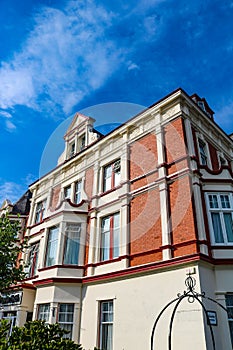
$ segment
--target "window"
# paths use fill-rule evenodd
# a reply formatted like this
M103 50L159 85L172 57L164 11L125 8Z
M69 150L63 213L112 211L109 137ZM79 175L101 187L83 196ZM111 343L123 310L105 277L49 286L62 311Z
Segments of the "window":
M218 156L219 162L220 167L226 165L227 165L227 161L224 154L222 152L218 152Z
M70 185L64 188L64 198L66 199L70 199L71 195L71 185Z
M38 307L38 315L37 319L40 320L44 320L47 324L49 321L50 309L50 305L49 303L47 304L40 304Z
M80 151L84 149L85 147L86 140L85 133L80 139Z
M81 224L73 223L67 223L66 225L65 238L65 246L63 263L66 264L78 264L79 254L80 240Z
M112 350L113 348L113 302L114 301L111 300L107 301L102 301L100 304L100 336L99 347L103 350Z
M208 202L209 214L210 228L213 235L213 239L215 244L233 244L233 211L232 198L232 194L221 193L221 194L216 193L212 194L208 194Z
M37 273L38 261L39 246L39 242L37 242L29 247L28 267L28 277L32 277L33 276Z
M69 154L69 158L71 158L75 153L75 142L71 143L73 144L70 144Z
M35 219L35 223L38 223L42 221L44 217L44 215L46 204L46 200L44 200L42 201L37 203L36 208Z
M229 326L231 339L232 345L233 347L233 294L226 294L226 305L227 309L228 317Z
M74 199L76 204L80 203L81 199L81 189L82 181L79 181L75 183L75 197Z
M63 336L66 338L72 339L73 320L74 314L74 304L59 304L58 313L58 322L61 328L66 330L70 332L69 333Z
M56 261L57 252L58 240L58 236L59 228L55 226L49 229L49 231L47 244L46 261L45 266L50 266L55 265Z
M115 258L119 256L119 234L120 230L119 225L119 213L115 213L115 214L106 217L102 219L101 226L101 261L103 261Z
M207 165L207 155L206 144L203 140L199 139L198 138L199 151L200 157L200 161L201 165Z
M104 173L103 190L104 192L109 190L119 185L120 181L120 171L121 167L120 164L120 160L116 160L115 162L104 167Z

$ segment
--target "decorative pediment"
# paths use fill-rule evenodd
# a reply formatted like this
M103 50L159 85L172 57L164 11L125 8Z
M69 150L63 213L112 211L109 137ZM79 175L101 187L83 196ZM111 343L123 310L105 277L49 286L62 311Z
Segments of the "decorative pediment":
M88 125L92 126L95 121L96 120L88 116L86 116L80 113L76 113L74 116L72 121L68 129L67 130L66 134L64 136L65 140L71 134L75 131L78 132L83 129L83 127Z

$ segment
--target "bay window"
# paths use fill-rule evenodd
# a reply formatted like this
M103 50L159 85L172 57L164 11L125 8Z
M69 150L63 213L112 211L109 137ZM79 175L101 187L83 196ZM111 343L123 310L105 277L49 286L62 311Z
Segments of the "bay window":
M79 223L68 223L66 224L65 235L65 243L64 256L63 263L66 264L78 264L79 256L80 242L81 224Z
M57 256L58 240L59 227L58 226L54 226L49 229L47 244L46 259L45 265L46 267L55 265L57 260Z
M103 261L115 258L119 256L119 245L120 223L120 217L119 213L116 213L109 216L102 218L101 225L101 260Z
M110 301L104 301L100 302L100 324L99 331L100 335L99 340L99 345L100 349L105 350L112 350L113 348L113 300L108 300Z
M207 202L209 214L209 218L210 230L212 234L212 239L215 244L233 244L233 211L232 194L228 193L213 193L211 194L207 194Z
M104 167L104 173L103 186L103 190L104 192L109 190L119 185L120 181L120 170L121 168L120 163L120 159L119 159L114 162Z

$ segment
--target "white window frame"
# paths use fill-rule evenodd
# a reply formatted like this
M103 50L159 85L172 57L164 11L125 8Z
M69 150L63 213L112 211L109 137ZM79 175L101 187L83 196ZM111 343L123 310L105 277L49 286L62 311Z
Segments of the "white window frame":
M210 169L212 169L212 165L210 155L208 143L205 139L203 135L201 133L197 133L196 136L198 152L198 155L200 166L206 166ZM206 158L206 164L203 164L202 159L202 154L200 148L200 144L202 143L204 147L204 155Z
M220 168L223 166L229 165L228 164L228 162L223 152L218 151L217 153L219 165L219 169ZM224 163L222 162L223 160L224 162Z
M82 180L79 180L75 182L74 189L74 202L75 204L79 204L81 202L82 198Z
M121 162L120 158L108 164L103 167L103 192L106 192L112 189L113 189L119 185L121 180ZM109 181L110 178L110 183ZM117 173L117 177L116 175Z
M80 255L80 249L81 229L81 223L68 222L70 223L66 223L65 232L64 255L63 253L63 264L70 265L79 265ZM74 241L77 249L76 255L77 253L77 261L74 261L72 256L73 248L72 246L68 247L68 243L69 244L73 243L71 242ZM67 260L71 259L70 260L70 261ZM78 242L78 247L77 245Z
M120 246L120 212L115 212L115 213L105 216L101 218L101 241L100 239L101 244L100 251L100 261L106 261L114 259L119 257L120 253L119 244ZM109 224L110 225L105 225L105 224L108 220ZM116 224L118 220L118 227Z
M114 304L113 300L102 300L104 301L100 301L99 324L99 348L102 349L106 342L109 342L109 337L108 339L104 338L105 333L104 332L104 328L109 327L111 330L111 342L107 348L104 347L105 350L113 350L113 335L114 315ZM104 305L108 305L108 310L104 310Z
M38 201L36 204L35 209L35 216L34 223L37 224L43 221L46 208L46 205L47 199L43 199L45 200Z
M71 185L67 185L69 186L64 187L63 191L64 199L70 199L71 197L72 190L72 186ZM70 194L67 193L68 191L69 193Z
M60 226L56 225L51 227L48 229L47 237L47 241L45 259L45 267L48 267L53 266L57 264L57 256L59 248L58 246L59 242L59 227ZM50 263L48 254L52 251L52 246L55 251L54 262L55 263ZM57 236L56 239L51 240L50 237L51 233L53 229L58 231L56 232ZM54 248L55 245L55 250ZM50 257L51 259L51 254Z
M49 323L50 315L50 303L45 303L43 304L38 304L37 319L38 320L44 320L47 325Z
M211 236L212 244L217 245L227 245L232 246L233 244L233 239L232 241L228 241L228 239L225 220L224 219L224 214L231 214L232 221L233 223L233 198L232 193L228 192L209 192L205 194L206 196L206 200L208 219L210 231ZM220 214L219 215L218 223L220 223L221 227L221 235L223 239L224 240L220 242L216 242L216 237L214 229L212 213ZM229 208L224 208L222 200L223 196L227 196L229 201ZM212 208L210 203L211 199L213 203Z
M72 339L74 322L74 304L72 303L60 303L58 304L57 321L61 328L69 331L70 333L64 335L63 338L65 338ZM63 311L61 311L61 306L65 306L65 310ZM72 307L72 311L70 311L67 309L71 306ZM63 316L65 317L60 317Z
M28 249L28 261L27 265L28 265L27 269L28 273L28 277L31 277L36 275L38 267L38 259L40 242L35 242L37 243L33 243Z

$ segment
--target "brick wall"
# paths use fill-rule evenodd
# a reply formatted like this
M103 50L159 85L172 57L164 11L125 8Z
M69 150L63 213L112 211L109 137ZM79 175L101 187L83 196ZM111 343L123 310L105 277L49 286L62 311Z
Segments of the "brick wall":
M131 190L134 190L143 186L144 186L153 181L157 178L157 151L156 136L153 134L149 134L134 142L130 147L130 180L136 179L132 183Z
M55 187L52 190L52 194L50 204L50 209L51 211L55 210L59 203L60 193L61 189L61 185L59 185Z
M130 244L131 266L157 261L161 260L162 256L161 250L160 248L162 243L160 212L160 207L159 192L158 188L136 196L131 202L130 209L130 220L131 224L130 229Z
M92 196L93 186L94 171L93 167L89 167L91 168L87 169L85 176L85 192L89 200L90 200Z
M166 125L165 130L165 141L166 157L166 161L168 165L168 176L187 167L188 163L186 158L187 154L184 135L184 130L183 121L180 117Z
M194 217L194 213L192 201L192 194L190 190L190 185L189 176L188 175L177 179L169 185L169 189L171 220L172 242L174 246L174 257L196 253L197 252L196 237L197 239Z

